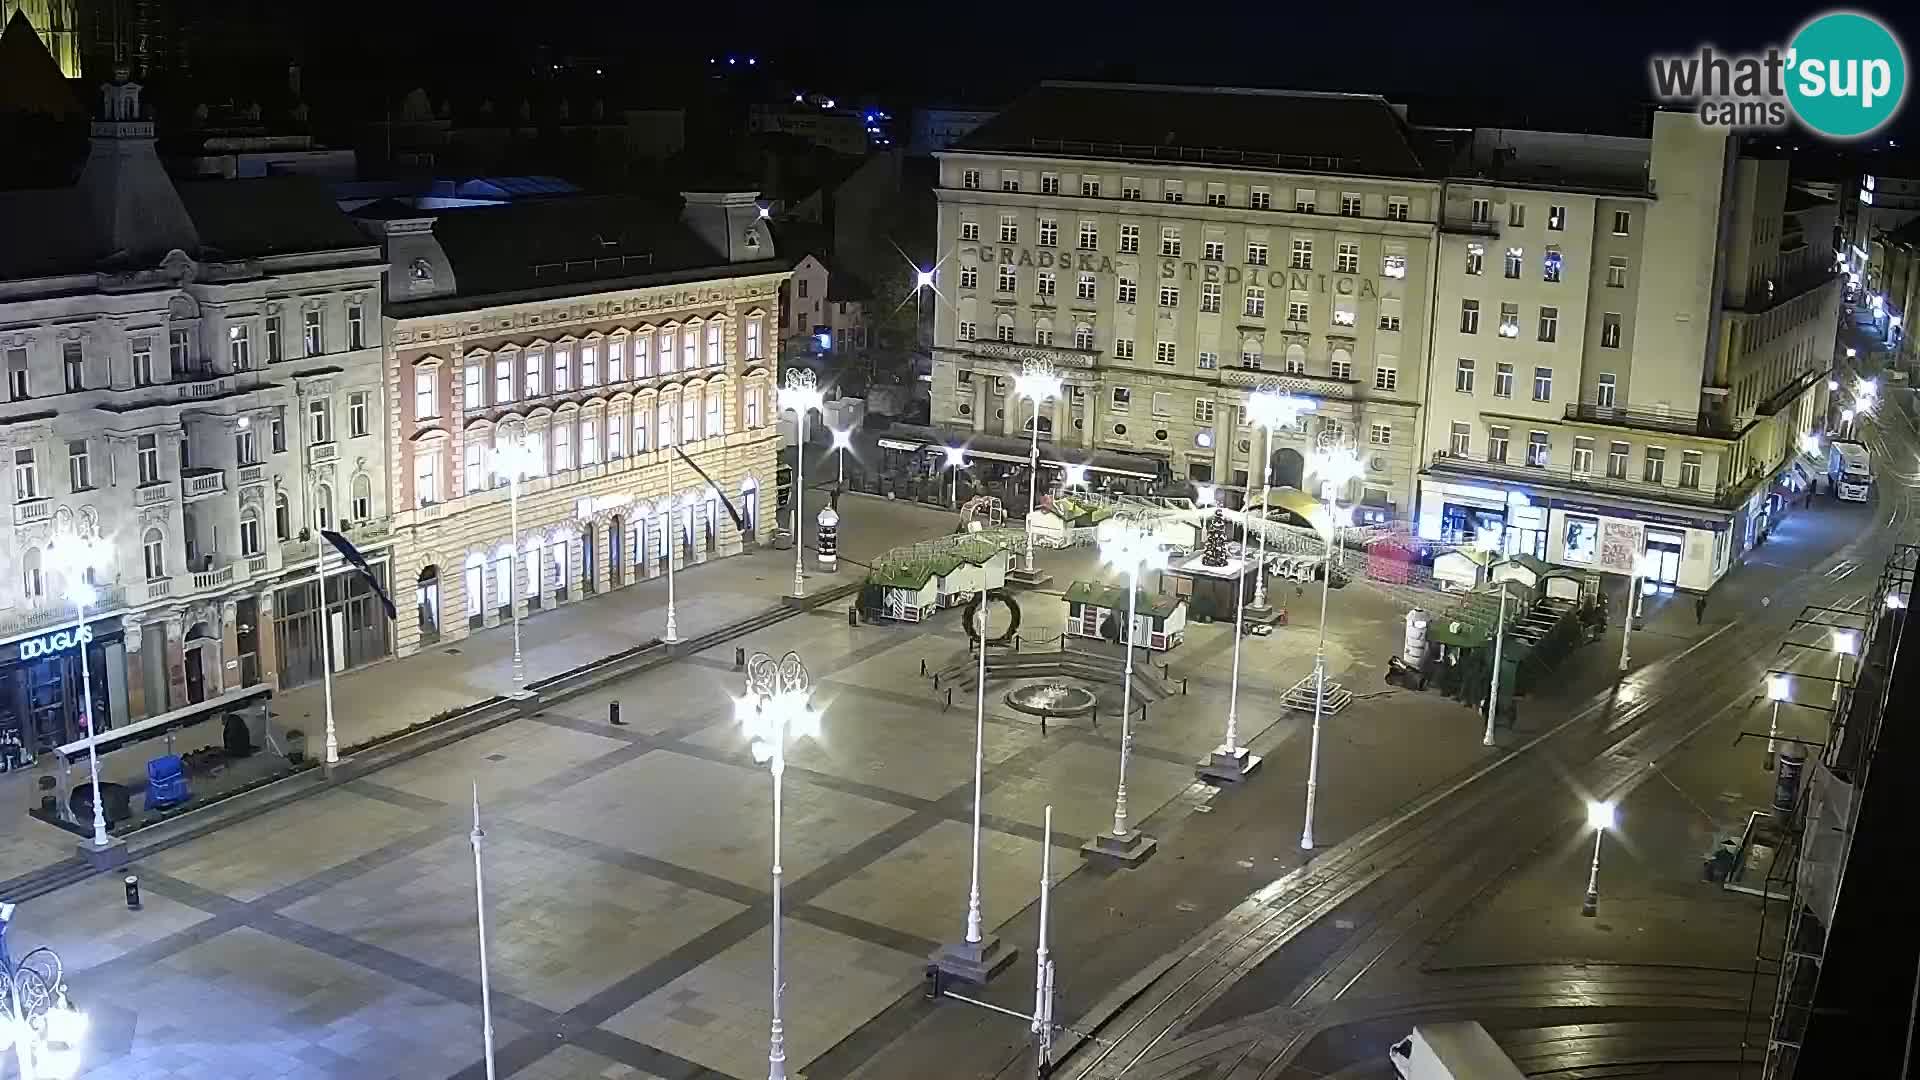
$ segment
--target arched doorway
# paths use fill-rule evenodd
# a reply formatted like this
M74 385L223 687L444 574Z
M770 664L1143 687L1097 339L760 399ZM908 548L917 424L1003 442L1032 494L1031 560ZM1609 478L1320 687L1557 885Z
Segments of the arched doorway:
M582 594L591 594L597 591L596 573L598 563L597 548L601 532L596 525L590 522L582 529Z
M512 544L502 544L495 552L495 596L498 618L504 620L511 620L517 591L515 550Z
M437 564L430 564L420 571L416 581L416 603L421 646L436 644L440 639L440 601L439 570Z
M609 553L607 563L610 574L610 587L619 588L627 582L625 554L627 548L625 535L626 523L624 516L616 515L609 520L608 531Z
M742 481L742 517L748 537L757 539L758 531L758 516L759 504L757 479L749 476Z
M208 695L208 671L217 671L217 656L209 657L205 655L217 643L207 622L199 622L194 624L187 634L183 644L183 662L187 696L189 704L204 701Z
M1290 447L1282 447L1273 451L1270 461L1271 477L1271 485L1278 487L1291 487L1303 490L1304 472L1304 457L1299 451Z
M485 598L484 592L485 574L485 558L480 552L473 552L468 557L465 564L463 578L463 599L470 629L476 629L484 626Z

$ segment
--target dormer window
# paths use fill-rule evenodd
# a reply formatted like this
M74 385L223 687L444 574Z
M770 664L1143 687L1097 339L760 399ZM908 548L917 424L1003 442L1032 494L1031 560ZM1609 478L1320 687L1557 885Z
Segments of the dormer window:
M423 283L430 283L433 279L433 270L429 261L424 258L415 258L410 265L410 276L413 281Z
M744 243L747 248L756 250L759 246L758 230L750 227L746 232Z

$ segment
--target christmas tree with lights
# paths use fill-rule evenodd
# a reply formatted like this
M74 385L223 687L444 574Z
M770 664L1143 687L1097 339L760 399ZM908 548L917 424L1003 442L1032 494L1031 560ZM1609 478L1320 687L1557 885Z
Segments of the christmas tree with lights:
M1207 520L1202 545L1201 564L1210 567L1225 567L1228 563L1228 540L1229 526L1222 509L1216 508L1214 514Z

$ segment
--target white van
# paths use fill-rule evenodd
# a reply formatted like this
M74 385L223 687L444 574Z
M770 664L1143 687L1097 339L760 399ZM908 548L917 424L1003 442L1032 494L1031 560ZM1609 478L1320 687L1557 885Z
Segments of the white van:
M1406 1037L1389 1048L1389 1059L1401 1080L1525 1080L1524 1076L1479 1023L1468 1021L1415 1026Z

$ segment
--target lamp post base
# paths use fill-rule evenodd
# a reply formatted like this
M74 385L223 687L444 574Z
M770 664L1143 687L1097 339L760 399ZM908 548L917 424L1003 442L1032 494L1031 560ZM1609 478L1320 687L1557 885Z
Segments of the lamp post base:
M1004 947L998 935L985 935L980 943L971 943L963 940L945 944L929 955L928 960L947 979L961 981L976 985L985 985L995 975L1012 963L1018 953L1016 949Z
M1157 840L1134 828L1122 836L1116 836L1110 831L1104 831L1081 846L1082 857L1102 859L1126 867L1138 866L1152 856L1157 849Z
M1263 760L1260 756L1252 755L1246 747L1240 747L1228 753L1222 745L1214 749L1209 757L1197 763L1196 772L1200 778L1221 783L1234 783L1245 779L1258 769Z
M1052 576L1039 569L1030 567L1010 569L1005 573L1005 581L1010 586L1017 586L1024 589L1037 589L1044 586L1052 580Z
M109 870L118 868L128 863L130 856L124 839L109 836L109 842L105 847L96 846L90 838L79 841L76 845L76 850L80 857L94 870Z
M1581 911L1582 916L1591 918L1597 916L1597 892L1588 892L1584 898Z

